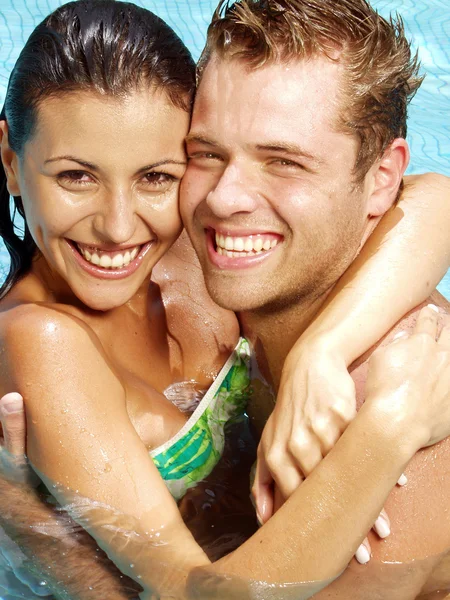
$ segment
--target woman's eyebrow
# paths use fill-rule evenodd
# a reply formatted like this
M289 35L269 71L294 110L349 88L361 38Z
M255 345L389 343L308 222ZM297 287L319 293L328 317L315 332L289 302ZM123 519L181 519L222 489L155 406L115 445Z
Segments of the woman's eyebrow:
M57 157L53 157L45 161L44 165L46 164L62 160L67 160L75 162L91 170L95 171L99 171L101 169L96 165L94 164L70 155L64 155ZM179 161L172 159L165 159L145 166L139 169L136 173L140 173L154 169L164 165L170 164L183 166L187 165L186 161Z
M100 170L97 166L93 164L73 156L69 155L61 155L63 156L54 157L47 159L44 163L44 164L48 164L54 162L65 160L76 162L81 165L84 166L89 169L94 170Z

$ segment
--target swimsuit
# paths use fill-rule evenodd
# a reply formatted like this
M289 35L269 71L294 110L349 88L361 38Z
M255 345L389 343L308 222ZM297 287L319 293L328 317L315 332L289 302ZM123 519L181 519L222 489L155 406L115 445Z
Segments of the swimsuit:
M197 407L183 427L173 438L149 453L173 497L178 500L192 487L209 475L220 459L223 452L225 441L225 427L228 422L244 414L250 391L250 349L247 340L241 338L233 352Z

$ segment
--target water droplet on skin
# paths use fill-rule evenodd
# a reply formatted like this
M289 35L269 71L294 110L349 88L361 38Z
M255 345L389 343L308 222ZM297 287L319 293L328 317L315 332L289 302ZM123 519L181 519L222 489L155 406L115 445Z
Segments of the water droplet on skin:
M104 472L111 472L112 468L111 464L109 462L105 464Z

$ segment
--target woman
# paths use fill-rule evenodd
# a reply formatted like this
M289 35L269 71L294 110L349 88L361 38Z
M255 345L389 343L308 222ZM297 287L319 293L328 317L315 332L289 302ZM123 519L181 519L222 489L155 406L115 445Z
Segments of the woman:
M176 499L213 468L222 452L225 422L243 412L248 385L248 345L239 340L235 318L214 306L204 295L198 267L186 253L184 276L195 294L174 302L182 287L169 294L164 308L159 287L150 281L157 261L162 287L172 283L170 273L180 247L162 264L160 260L179 235L178 187L186 165L183 142L188 129L195 74L190 55L172 31L154 15L133 5L108 1L71 3L55 11L31 36L13 71L2 116L2 158L8 189L26 222L23 242L15 234L9 212L9 195L2 194L1 231L12 258L12 267L3 292L1 324L3 355L0 392L19 391L26 397L28 419L28 455L59 503L73 502L70 511L102 544L124 571L144 583L146 592L179 597L192 594L185 581L210 562L186 529L164 481ZM405 414L381 431L379 424L391 392L370 400L327 459L268 524L232 556L244 562L262 540L272 553L280 523L307 520L322 478L342 473L338 491L343 502L354 494L354 476L362 487L361 506L350 516L332 507L335 494L330 492L330 521L299 537L310 558L299 554L298 579L324 581L338 575L351 557L412 454L423 445L436 442L449 432L435 415L445 403L418 380L416 386L431 402L424 408L411 401ZM162 394L175 381L195 381L202 390L218 376L191 420ZM358 477L347 451L370 430L373 453L362 458ZM322 565L315 560L321 541L333 530L338 546ZM432 238L443 264L426 265L438 281L446 261L447 239ZM218 562L217 568L198 572L217 574L231 564ZM342 549L338 537L345 531L348 544ZM193 340L188 328L193 321L198 335ZM122 547L121 531L126 533L127 545ZM409 253L403 258L413 272ZM400 382L392 382L391 391L396 392ZM424 229L426 210L419 225ZM406 440L399 452L398 440ZM442 347L434 341L436 354Z

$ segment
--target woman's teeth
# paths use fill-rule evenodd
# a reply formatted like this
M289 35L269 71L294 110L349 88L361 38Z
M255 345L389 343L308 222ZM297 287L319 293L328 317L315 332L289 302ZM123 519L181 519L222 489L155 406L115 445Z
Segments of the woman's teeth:
M280 240L272 235L257 235L242 237L235 237L227 236L217 233L215 234L216 248L218 254L227 256L231 258L250 256L275 248Z
M88 247L90 248L82 247L77 244L78 249L86 261L106 269L119 269L128 266L130 262L135 259L140 250L141 246L137 246L133 248L128 249L124 252L106 252L94 247Z

